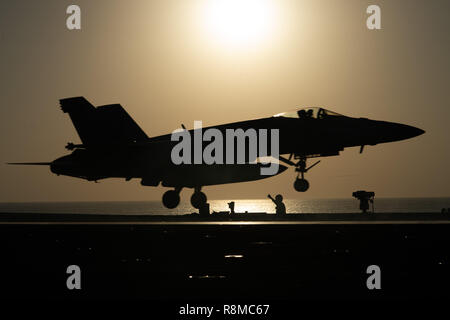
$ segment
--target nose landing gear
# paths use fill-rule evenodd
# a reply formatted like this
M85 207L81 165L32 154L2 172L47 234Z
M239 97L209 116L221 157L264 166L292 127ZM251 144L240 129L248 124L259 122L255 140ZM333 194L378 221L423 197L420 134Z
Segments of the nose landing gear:
M309 188L309 183L306 179L297 177L294 183L294 189L298 192L306 192Z
M295 171L299 173L294 183L294 189L298 192L306 192L309 188L309 182L304 178L304 174L319 163L321 161L320 160L316 162L312 165L308 167L306 167L306 163L307 157L305 156L295 156L295 159L300 159L296 163L292 161L291 162L292 153L288 160L280 156L280 158L279 159L284 162L292 166L295 166Z

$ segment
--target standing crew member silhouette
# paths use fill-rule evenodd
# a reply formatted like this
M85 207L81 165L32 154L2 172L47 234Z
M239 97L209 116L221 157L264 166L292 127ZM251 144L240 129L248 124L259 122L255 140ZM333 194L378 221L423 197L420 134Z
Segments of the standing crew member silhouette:
M231 202L229 202L228 205L230 210L230 214L235 214L234 208L235 206L235 202L233 201Z
M281 194L276 195L275 199L269 194L268 193L268 198L272 200L275 204L276 206L276 214L278 215L282 215L286 214L286 208L283 202L283 198Z

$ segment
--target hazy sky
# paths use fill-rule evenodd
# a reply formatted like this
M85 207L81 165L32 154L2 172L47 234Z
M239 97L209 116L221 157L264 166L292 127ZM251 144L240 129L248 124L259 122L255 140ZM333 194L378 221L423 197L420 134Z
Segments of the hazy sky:
M411 197L450 196L450 136L450 66L449 23L450 1L396 0L383 1L313 0L243 0L237 3L250 2L230 12L212 7L214 1L200 0L123 1L113 0L34 1L2 0L0 4L0 88L1 92L0 135L1 163L19 161L50 161L66 153L65 143L80 141L68 116L60 110L58 99L83 95L95 105L121 103L149 136L169 133L183 123L191 129L195 120L202 120L205 126L267 116L302 106L322 106L345 115L405 123L425 130L426 134L410 140L368 147L360 155L358 148L347 149L337 157L323 158L321 163L306 175L312 187L305 193L296 193L292 185L296 176L293 168L278 176L260 181L203 188L210 199L260 198L269 193L281 193L287 198L321 198L350 197L353 190L364 189L374 191L378 197ZM159 200L166 188L141 187L138 178L128 182L117 179L103 180L97 184L78 179L54 175L45 167L17 167L0 164L0 201ZM72 3L81 7L81 30L66 29L66 9ZM372 4L380 5L382 30L368 30L366 8ZM188 200L192 191L183 190L181 199Z

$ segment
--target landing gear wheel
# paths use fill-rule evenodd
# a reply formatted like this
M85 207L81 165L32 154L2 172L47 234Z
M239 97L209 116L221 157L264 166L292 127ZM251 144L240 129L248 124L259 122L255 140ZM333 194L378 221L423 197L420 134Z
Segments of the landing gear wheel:
M179 193L174 190L170 190L166 192L165 192L163 196L162 201L165 207L172 209L178 206L180 199Z
M191 204L194 208L198 209L204 204L207 202L207 198L205 194L202 192L194 192L191 197L190 202L191 200Z
M294 187L297 192L306 192L309 188L309 182L305 179L303 179L297 178L294 183Z

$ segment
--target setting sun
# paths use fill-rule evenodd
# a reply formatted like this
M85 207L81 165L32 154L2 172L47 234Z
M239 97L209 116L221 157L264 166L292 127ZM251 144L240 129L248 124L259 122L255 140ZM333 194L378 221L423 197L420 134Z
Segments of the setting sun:
M275 7L273 2L269 0L211 0L206 2L204 10L204 20L208 31L215 40L229 46L242 46L259 43L266 39L273 32L275 21Z

